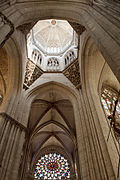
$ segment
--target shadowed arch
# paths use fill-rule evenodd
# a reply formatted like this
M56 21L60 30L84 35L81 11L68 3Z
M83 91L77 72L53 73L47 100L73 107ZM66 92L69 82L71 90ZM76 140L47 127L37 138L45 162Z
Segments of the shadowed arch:
M73 3L72 1L68 3L67 1L59 1L61 2L56 1L52 2L52 4L48 1L46 6L46 2L42 1L44 2L34 2L34 10L31 11L31 7L33 3L32 2L28 2L20 4L19 3L17 7L21 13L24 14L24 17L20 17L18 21L16 21L16 26L20 26L19 25L28 23L32 21L33 22L35 22L39 20L48 19L52 19L50 18L57 19L62 19L79 23L80 24L82 24L82 15L86 8L89 4L89 2L77 2L77 1ZM26 8L24 8L25 6L26 4ZM32 19L30 18L33 17ZM34 13L35 12L37 13Z

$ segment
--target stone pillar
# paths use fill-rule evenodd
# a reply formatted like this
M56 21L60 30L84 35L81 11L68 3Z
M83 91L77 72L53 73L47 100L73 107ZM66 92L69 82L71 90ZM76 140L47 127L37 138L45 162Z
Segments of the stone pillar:
M8 180L12 179L13 180L17 180L18 178L18 174L21 158L22 153L22 149L24 142L25 138L26 128L15 120L6 114L4 113L0 113L0 179L3 180Z
M7 39L11 36L14 31L14 24L13 26L12 22L9 21L6 17L7 16L4 16L1 12L0 14L0 48L3 46Z
M120 18L117 13L120 12L120 10L115 12L115 11L112 10L112 6L118 8L117 3L115 5L115 1L112 5L112 0L111 2L110 0L111 4L105 1L105 4L104 1L95 1L97 2L92 4L94 5L88 7L84 13L83 16L83 21L84 25L88 31L89 34L92 38L96 44L98 48L101 52L107 62L119 81L120 81L120 21L119 17ZM110 5L109 6L107 5L106 4L106 3ZM87 10L87 14L86 12Z
M80 113L80 119L78 119L78 115L77 108L75 108L75 116L77 116L75 119L77 118L76 123L76 127L77 141L79 158L80 168L80 175L79 179L86 180L103 180L101 179L108 180L113 180L115 179L115 175L113 169L105 141L97 115L95 115L95 108L94 111L91 107L92 105L92 101L91 104L90 104L87 96L84 89L84 92L80 91L80 98L79 103L80 109L79 107ZM94 116L96 117L94 120Z
M87 160L87 152L85 146L85 134L86 134L88 133L83 131L85 131L84 118L85 120L84 115L84 113L82 109L80 100L78 97L78 105L74 106L74 111L75 119L76 129L77 145L78 149L79 163L79 175L78 180L84 180L86 177L86 180L87 180L91 179L89 177L89 170ZM79 108L78 106L79 104Z

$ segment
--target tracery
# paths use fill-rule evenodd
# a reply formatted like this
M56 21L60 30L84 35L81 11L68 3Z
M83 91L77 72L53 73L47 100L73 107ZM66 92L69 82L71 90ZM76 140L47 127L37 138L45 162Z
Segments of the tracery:
M65 66L69 65L72 61L76 59L75 55L73 51L68 51L65 56L64 61L65 59Z
M69 179L70 177L70 165L68 160L64 158L65 157L57 153L48 153L50 154L46 154L40 157L40 158L36 164L35 167L34 177L37 179Z
M53 58L49 58L47 64L47 71L58 71L59 69L59 60L58 62L57 58L51 57Z
M40 52L38 50L34 49L33 50L31 56L31 60L32 58L33 62L39 66L41 65L42 60L42 56Z
M102 91L101 97L101 101L106 115L107 117L108 118L113 112L115 104L115 102L118 97L118 92L117 92L114 90L108 87L104 87ZM120 102L119 100L116 108L116 115L115 113L116 119L120 118Z

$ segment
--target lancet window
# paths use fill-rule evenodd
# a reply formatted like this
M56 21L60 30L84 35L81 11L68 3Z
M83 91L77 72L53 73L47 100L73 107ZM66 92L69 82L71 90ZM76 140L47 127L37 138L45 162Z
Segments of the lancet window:
M32 55L32 59L34 63L40 65L42 61L42 55L41 54L38 50L34 49L33 48Z
M57 58L51 57L53 58L49 58L47 64L47 70L50 71L58 71L59 69L59 60L58 62Z
M68 51L70 52L66 52L68 53L66 54L64 59L65 61L65 66L69 65L75 58L75 55L73 51Z

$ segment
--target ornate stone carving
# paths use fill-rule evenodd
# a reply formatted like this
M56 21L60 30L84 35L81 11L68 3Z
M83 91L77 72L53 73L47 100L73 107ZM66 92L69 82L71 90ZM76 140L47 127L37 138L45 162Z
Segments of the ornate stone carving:
M10 31L8 31L8 33L4 35L4 34L2 35L6 37L2 38L1 37L2 41L0 43L0 48L3 46L7 39L11 36L14 31L14 26L10 20L5 17L7 16L4 16L0 11L0 27L1 33L4 33L4 26L7 25L8 25L9 28L10 26ZM6 26L5 28L7 28Z
M75 60L74 62L63 71L63 73L72 83L77 89L80 89L81 87L80 73L79 68L79 64L78 60Z
M30 60L28 59L26 66L26 71L24 83L24 88L26 89L28 88L25 88L25 86L28 87L33 84L33 82L37 80L43 73L43 71Z
M85 27L75 22L69 22L72 27L76 32L76 33L80 35L85 31Z
M53 57L52 57L48 59L47 66L47 71L49 71L54 72L59 71L59 60L57 58Z

